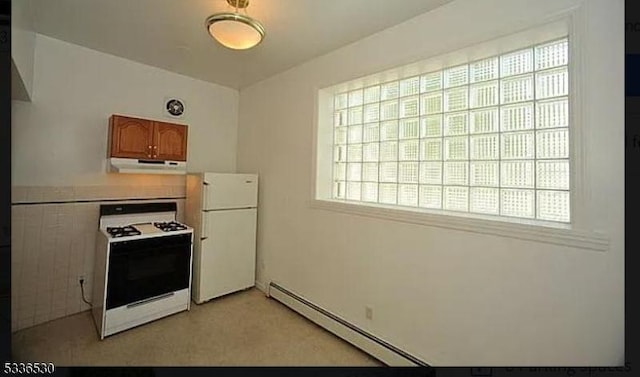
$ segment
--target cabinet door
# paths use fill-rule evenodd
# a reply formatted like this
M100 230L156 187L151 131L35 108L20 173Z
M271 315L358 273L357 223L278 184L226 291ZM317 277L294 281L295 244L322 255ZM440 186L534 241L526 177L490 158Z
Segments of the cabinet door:
M154 135L153 158L156 159L163 160L186 161L187 157L187 126L183 125L160 122L154 122Z
M115 115L111 117L110 126L111 137L110 156L114 157L148 159L152 158L153 128L153 122L146 120Z

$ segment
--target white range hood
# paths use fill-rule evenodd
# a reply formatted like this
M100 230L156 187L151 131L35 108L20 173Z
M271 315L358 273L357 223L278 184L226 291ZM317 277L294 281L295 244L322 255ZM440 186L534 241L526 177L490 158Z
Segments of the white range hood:
M156 160L150 160L127 158L108 158L108 169L112 172L123 173L146 174L186 174L186 162L182 161Z

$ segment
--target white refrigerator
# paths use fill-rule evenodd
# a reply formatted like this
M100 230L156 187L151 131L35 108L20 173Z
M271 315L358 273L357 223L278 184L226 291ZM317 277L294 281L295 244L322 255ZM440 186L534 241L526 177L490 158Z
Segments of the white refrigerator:
M186 223L194 229L192 300L199 304L220 296L255 286L256 243L258 175L248 174L203 173L187 175Z

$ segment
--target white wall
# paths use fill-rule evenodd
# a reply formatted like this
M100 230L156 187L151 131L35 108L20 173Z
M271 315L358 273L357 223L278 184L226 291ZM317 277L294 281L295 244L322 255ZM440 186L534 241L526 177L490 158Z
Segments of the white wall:
M11 2L11 39L12 49L11 53L13 66L12 69L12 98L16 98L22 100L29 100L31 96L32 90L34 63L35 35L33 28L32 4L30 0L15 0Z
M28 103L17 101L12 102L12 185L37 186L108 184L128 179L122 175L106 174L107 134L109 116L114 113L168 121L162 113L164 96L178 96L186 101L185 117L175 122L189 125L188 166L189 171L213 171L230 172L235 170L238 103L239 95L236 90L184 76L36 34L36 42L32 101Z
M621 365L624 357L624 179L623 2L607 0L458 0L240 91L238 171L258 172L261 178L257 275L260 285L275 281L313 302L434 365ZM583 209L583 223L610 236L610 250L599 252L502 237L397 222L310 208L312 182L314 109L318 89L450 51L536 25L559 12L581 4L577 26L582 34L583 72L583 112L579 126L584 128L587 208ZM365 304L374 308L374 320L365 320Z

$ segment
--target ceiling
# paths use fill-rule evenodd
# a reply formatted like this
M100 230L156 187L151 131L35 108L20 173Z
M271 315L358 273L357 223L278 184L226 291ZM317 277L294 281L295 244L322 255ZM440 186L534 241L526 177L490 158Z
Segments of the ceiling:
M32 0L35 32L97 50L199 79L238 89L245 87L318 56L431 10L452 0L252 0L247 10L248 15L260 21L266 29L266 36L263 42L253 49L241 51L230 50L220 45L209 36L204 25L206 17L217 12L233 10L224 0Z

